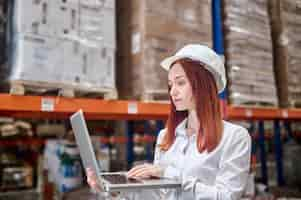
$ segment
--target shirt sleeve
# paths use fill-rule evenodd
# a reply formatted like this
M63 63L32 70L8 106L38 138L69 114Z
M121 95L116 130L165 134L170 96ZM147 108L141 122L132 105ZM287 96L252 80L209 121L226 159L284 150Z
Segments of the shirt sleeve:
M179 179L181 176L181 171L174 166L172 165L167 165L162 162L162 157L164 153L165 152L161 150L160 147L159 147L167 130L168 129L164 129L162 130L161 130L157 138L155 149L154 162L152 162L156 165L160 165L163 169L164 172L163 172L162 176L166 178L174 178Z
M243 191L246 184L248 174L250 166L251 146L251 139L249 135L247 130L243 128L238 128L238 132L224 148L220 162L220 166L216 179L215 184L210 186L203 182L195 178L183 177L183 190L193 192L194 198L196 200L233 200L240 199Z
M159 147L161 143L166 132L166 129L162 129L159 133L157 138L156 143L154 157L154 162L152 163L157 164L161 163L160 162L161 157L163 153L160 149L160 147Z

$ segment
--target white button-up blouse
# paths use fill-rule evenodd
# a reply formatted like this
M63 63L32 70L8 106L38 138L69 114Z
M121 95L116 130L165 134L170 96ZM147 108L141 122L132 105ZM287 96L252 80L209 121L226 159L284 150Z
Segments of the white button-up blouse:
M163 190L160 196L167 200L175 199L196 200L221 200L240 199L244 188L245 187L250 166L251 146L251 139L246 129L237 125L224 121L224 130L220 144L211 153L205 152L199 153L196 142L197 140L196 134L189 137L187 136L185 126L188 120L186 119L178 125L175 131L176 137L172 146L166 151L161 151L159 146L166 131L166 129L161 130L158 136L156 146L154 163L165 167L164 177L175 178L181 180L183 185L181 191L169 190Z

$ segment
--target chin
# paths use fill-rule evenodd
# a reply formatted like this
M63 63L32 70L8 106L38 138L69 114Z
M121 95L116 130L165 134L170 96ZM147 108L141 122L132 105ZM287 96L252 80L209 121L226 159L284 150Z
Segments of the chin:
M176 111L186 111L188 109L184 107L175 107L176 109Z

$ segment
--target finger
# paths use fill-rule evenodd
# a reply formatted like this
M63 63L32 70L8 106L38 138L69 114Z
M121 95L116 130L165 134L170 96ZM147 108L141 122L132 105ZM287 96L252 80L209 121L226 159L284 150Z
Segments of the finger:
M87 176L87 181L88 183L93 182L97 181L95 180L97 179L93 176Z
M97 182L95 180L91 179L90 178L87 182L90 184L88 185L95 185Z
M93 179L89 178L87 181L88 184L92 187L93 185L93 188L95 184L96 185L99 183L95 180L97 179Z
M91 177L94 176L95 176L95 174L93 170L90 169L86 171L87 176Z
M145 177L149 178L154 177L159 177L161 176L160 169L156 166L152 166L145 170L140 173L137 173L136 176L141 177Z
M136 177L138 179L147 179L151 177L152 176L147 173L144 174L141 174Z
M149 177L153 176L154 172L154 170L153 169L150 169L146 170L142 172L139 174L137 174L137 176L142 177Z
M95 182L91 182L91 187L95 190L97 190L97 183Z
M135 177L135 176L143 171L147 170L149 168L145 166L144 166L140 168L135 170L135 171L130 172L126 175L129 177Z
M86 168L86 170L87 174L88 172L92 172L94 171L90 168Z
M152 164L144 163L145 164L141 164L136 166L131 169L136 170L138 169L147 167L152 166Z
M88 178L92 179L96 179L96 177L97 177L95 172L93 171L95 170L89 170L89 172L88 170L86 174Z
M136 172L135 171L145 167L147 165L144 164L140 164L142 165L138 165L134 167L130 170L128 171L132 173L132 172Z
M87 180L88 184L89 182L93 182L93 176L89 175L87 175Z
M99 192L102 191L101 185L97 182L96 181L92 181L91 184L89 184L93 189Z
M153 167L148 167L144 169L136 172L136 173L132 176L141 178L144 177L151 177L149 176L153 175L154 172Z
M97 183L96 190L97 192L101 192L102 190L101 186L98 184Z
M96 184L96 182L95 181L91 181L91 179L88 183L91 188L92 186L93 190Z
M137 166L133 168L129 171L127 172L127 176L132 176L139 171L140 171L146 168L148 166L144 165L141 165Z
M137 170L135 174L133 175L139 177L143 175L144 174L151 174L153 170L153 167L149 166L147 167L146 167L140 170Z

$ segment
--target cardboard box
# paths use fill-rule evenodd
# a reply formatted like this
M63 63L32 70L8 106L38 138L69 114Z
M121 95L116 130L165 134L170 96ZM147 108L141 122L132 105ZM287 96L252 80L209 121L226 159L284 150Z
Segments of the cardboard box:
M278 0L270 1L269 7L271 15L271 21L273 33L273 43L275 50L275 61L274 66L277 83L277 87L279 95L280 105L282 107L301 107L301 93L300 89L301 79L300 80L301 75L300 62L301 64L300 48L301 38L300 36L301 32L301 28L299 28L301 24L301 5L300 1L292 1L288 0L282 1Z
M64 67L64 53L63 49L65 41L63 40L28 34L25 35L19 34L14 35L11 62L12 63L11 67L12 71L11 75L10 80L23 80L53 82L53 81L60 82L63 80L62 74L60 70L63 65Z
M84 60L84 56L82 53L82 48L80 42L76 41L70 41L64 43L62 48L64 52L64 64L61 68L61 71L63 75L63 78L64 82L68 83L75 86L82 83L83 70L82 72L81 67L83 64Z
M116 44L115 1L113 0L100 1L82 0L53 0L49 1L45 0L38 1L30 0L29 2L21 0L14 0L13 7L13 33L30 34L35 34L49 37L64 38L68 40L75 40L81 42L85 42L99 46L100 42L112 48L116 48Z
M115 30L116 32L115 24L116 26L115 19L115 9L105 8L103 4L94 4L88 3L84 1L80 1L80 23L79 36L84 39L91 43L98 43L100 42L104 44L113 48L116 48L116 37Z
M66 61L64 65L64 80L65 80L71 83L77 88L81 88L84 90L89 90L105 88L115 89L115 65L114 61L115 57L115 50L101 45L99 47L89 46L75 41L71 43L73 44L66 43L66 48L68 53L71 53L65 56Z
M115 10L111 9L104 9L103 12L102 16L103 22L103 38L104 38L102 42L105 46L116 49L116 16Z
M51 15L55 13L51 4L52 1L42 0L38 1L32 0L28 1L20 0L14 0L12 6L13 4L13 32L20 33L38 34L46 36L52 36L56 34L54 17Z
M86 87L97 88L102 88L115 89L115 50L111 48L102 45L98 48L91 47L85 46L81 46L82 50L82 56L81 56L84 61L80 67L82 72L81 81L82 79L81 85L86 85Z
M271 29L269 21L268 9L268 0L260 1L246 1L226 0L223 6L225 55L227 72L229 97L230 103L240 105L245 105L247 104L265 106L278 106L278 102L273 65L273 53L271 35Z
M115 4L115 0L80 0L82 5L88 6L91 7L101 7L111 9L115 9L116 5Z
M162 69L159 65L164 58L171 55L186 44L193 43L200 43L212 46L211 7L211 1L196 1L172 0L160 1L156 0L152 1L142 0L129 0L117 2L118 28L117 32L118 36L117 59L118 72L117 77L119 94L122 98L129 99L156 100L168 100L167 79L167 72ZM158 96L165 98L163 99L155 98ZM148 95L151 99L143 98Z
M51 14L54 19L54 24L57 36L57 37L62 38L78 38L79 25L80 17L79 0L65 0L67 1L59 0L51 0L51 4L53 13Z

